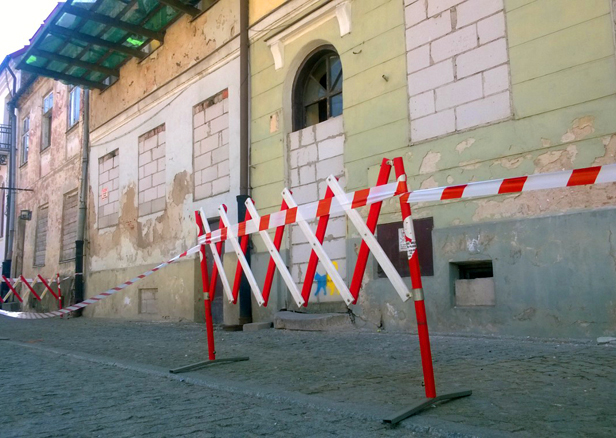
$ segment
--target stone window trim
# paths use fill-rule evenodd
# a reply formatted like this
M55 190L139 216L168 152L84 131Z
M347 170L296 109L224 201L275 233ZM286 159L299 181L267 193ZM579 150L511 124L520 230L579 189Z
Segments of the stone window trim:
M41 134L41 145L40 150L43 151L47 149L51 146L51 140L52 133L54 93L52 90L51 92L47 93L43 99L42 111Z
M289 26L269 37L265 41L273 56L275 71L284 67L285 61L284 51L286 45L294 41L303 35L312 31L322 24L333 18L337 20L341 38L350 33L352 29L351 0L334 0L321 6L299 19ZM295 9L302 8L299 3Z
M293 128L294 132L326 121L334 117L342 115L343 109L343 82L344 76L340 58L335 48L329 44L317 48L308 55L298 69L293 85L292 100ZM317 116L318 120L309 121L308 107L318 110L313 116ZM315 70L325 64L325 72L319 77L314 77ZM310 90L321 85L316 95L310 96ZM324 78L326 83L322 83Z

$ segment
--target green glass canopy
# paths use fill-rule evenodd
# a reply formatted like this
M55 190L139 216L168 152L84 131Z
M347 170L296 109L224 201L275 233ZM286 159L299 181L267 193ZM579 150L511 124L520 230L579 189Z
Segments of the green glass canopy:
M104 89L115 82L119 77L119 68L131 58L143 59L150 53L153 41L163 44L165 30L184 13L196 17L216 1L184 0L69 0L57 6L35 35L17 67L41 76L49 77L71 84L91 88Z

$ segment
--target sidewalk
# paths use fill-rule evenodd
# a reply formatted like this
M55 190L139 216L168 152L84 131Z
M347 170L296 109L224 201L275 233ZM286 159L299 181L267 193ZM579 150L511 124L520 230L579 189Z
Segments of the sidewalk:
M444 404L404 421L400 429L439 435L512 436L616 436L616 344L596 345L591 341L564 342L435 335L431 337L438 394L472 388L473 396ZM336 332L296 332L272 329L254 332L216 332L218 358L250 355L250 361L218 366L182 375L228 391L239 391L256 397L288 400L325 410L335 410L375 421L419 400L424 396L417 336L366 331ZM39 348L72 353L104 362L170 369L207 359L204 325L191 323L128 322L85 318L20 321L2 317L0 321L0 337Z

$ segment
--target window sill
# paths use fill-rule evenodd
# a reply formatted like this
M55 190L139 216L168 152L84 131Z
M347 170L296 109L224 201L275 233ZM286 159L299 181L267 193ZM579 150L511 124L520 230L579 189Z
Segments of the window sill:
M40 150L41 155L43 153L49 152L48 151L50 150L51 146L52 145L50 145Z
M21 169L26 167L28 165L28 161L25 162L21 164L20 164L19 168Z
M72 262L76 261L75 260L75 258L71 258L71 259L60 260L59 262L60 264L64 264Z
M76 130L77 127L80 126L81 122L79 121L76 122L76 123L67 129L65 134L67 135L71 133Z

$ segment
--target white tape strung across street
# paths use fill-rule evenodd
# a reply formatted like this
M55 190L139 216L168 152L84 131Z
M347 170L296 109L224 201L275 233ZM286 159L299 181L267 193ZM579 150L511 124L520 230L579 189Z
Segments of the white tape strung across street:
M19 319L45 319L63 315L98 302L120 291L146 277L173 263L181 258L197 253L199 250L200 245L198 245L171 259L140 275L117 286L88 299L74 305L55 311L44 313L22 312L11 312L0 310L0 315L6 316Z

